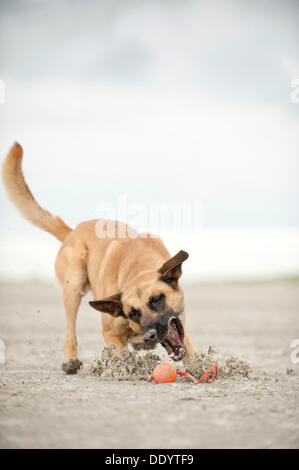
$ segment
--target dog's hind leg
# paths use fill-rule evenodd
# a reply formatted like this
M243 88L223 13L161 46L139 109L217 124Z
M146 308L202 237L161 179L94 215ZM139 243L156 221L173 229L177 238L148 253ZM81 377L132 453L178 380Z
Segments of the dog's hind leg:
M86 250L83 244L80 240L76 240L74 246L62 247L56 262L56 271L63 288L64 304L66 316L66 337L64 345L65 360L61 368L68 374L75 374L81 368L82 364L77 357L76 319L81 299L88 289L88 283L85 265Z

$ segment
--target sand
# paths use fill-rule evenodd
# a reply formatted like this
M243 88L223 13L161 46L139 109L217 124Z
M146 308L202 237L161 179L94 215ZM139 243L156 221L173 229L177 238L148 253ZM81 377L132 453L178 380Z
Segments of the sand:
M226 448L299 448L299 365L291 363L291 341L299 336L299 282L249 284L185 286L185 293L188 324L197 352L196 360L188 365L176 364L179 368L188 367L191 373L199 375L214 360L221 366L218 379L210 384L193 385L183 378L172 384L148 384L144 379L154 364L168 359L161 346L152 352L138 353L128 350L123 353L125 361L119 363L111 362L110 350L104 348L99 317L96 311L88 306L89 297L84 297L78 318L79 356L85 367L76 375L66 376L62 371L65 320L60 292L54 286L36 283L0 285L0 337L6 345L6 364L0 364L0 448L7 448Z
M180 371L188 372L192 377L196 379L209 382L214 375L214 371L205 381L203 376L212 367L216 364L217 370L216 378L227 378L232 379L240 375L247 378L252 371L252 367L245 361L235 356L232 356L226 353L220 353L210 345L206 353L202 352L198 352L193 356L185 359L185 361L175 362L169 358L161 347L158 354L150 352L136 352L129 346L121 350L113 345L108 347L104 347L100 358L94 361L90 368L91 373L95 374L103 380L110 380L119 381L146 380L151 377L154 370L157 365L166 362L172 364L175 368L177 373ZM191 379L180 377L178 373L177 380L187 381Z

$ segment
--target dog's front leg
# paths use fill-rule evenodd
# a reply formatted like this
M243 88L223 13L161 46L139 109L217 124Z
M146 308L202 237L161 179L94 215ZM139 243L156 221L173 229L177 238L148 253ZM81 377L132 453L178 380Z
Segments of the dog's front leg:
M188 331L186 327L186 317L185 313L184 313L182 321L183 322L184 330L184 340L186 351L185 358L183 359L187 359L195 355L195 349L192 342Z
M119 349L123 349L127 344L127 339L123 336L121 336L115 335L108 331L109 332L103 332L104 339L108 347L109 346L114 345L115 347L113 354L117 354L119 353Z
M185 344L186 352L185 358L187 359L195 355L195 349L193 345L189 334L187 330L185 328L185 336L184 340Z
M63 289L65 311L66 315L66 337L64 345L65 361L61 368L68 374L74 374L81 368L82 364L77 357L77 349L76 326L76 321L78 309L80 304L82 295L81 288L76 288L70 280Z
M68 374L75 374L81 368L82 364L77 357L76 319L82 296L86 293L89 288L85 265L86 250L83 244L80 240L76 240L73 246L62 247L58 254L55 266L58 279L59 279L63 289L64 304L66 317L66 337L64 345L65 360L61 368Z

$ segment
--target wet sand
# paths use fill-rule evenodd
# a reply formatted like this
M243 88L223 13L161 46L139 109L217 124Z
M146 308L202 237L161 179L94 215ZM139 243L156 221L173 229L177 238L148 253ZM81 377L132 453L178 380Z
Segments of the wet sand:
M90 372L90 366L94 359L99 357L104 346L99 316L88 304L89 296L83 299L78 318L79 357L85 366L76 376L66 376L62 371L65 320L61 293L55 286L37 283L15 284L0 283L0 337L6 344L6 364L0 364L0 448L241 448L299 448L299 365L292 364L290 357L292 339L299 338L299 282L185 286L185 295L188 326L196 349L205 353L211 344L221 353L228 352L252 364L253 371L248 378L240 376L221 378L212 383L197 386L182 382L172 384L154 385L139 380L129 381L103 380Z

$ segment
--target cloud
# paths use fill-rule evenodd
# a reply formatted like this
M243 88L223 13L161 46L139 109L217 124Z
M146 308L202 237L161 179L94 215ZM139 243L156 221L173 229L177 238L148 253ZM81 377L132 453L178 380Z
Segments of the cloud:
M269 104L244 106L238 103L219 102L199 92L187 91L178 95L172 90L137 88L53 79L45 81L9 81L7 88L7 103L2 107L1 128L5 136L0 145L0 151L4 155L13 140L18 139L25 146L24 166L31 185L49 209L84 218L93 217L95 208L101 200L112 201L120 194L128 194L129 198L142 201L199 201L204 204L207 225L291 225L299 223L299 215L296 204L298 192L298 120L293 122L282 112Z
M208 3L189 0L185 2L163 2L113 1L87 2L5 2L2 6L1 32L2 38L2 71L4 75L28 78L40 78L59 77L93 80L109 83L126 83L130 86L141 84L145 86L170 86L178 89L191 88L228 101L252 102L265 101L279 104L292 113L293 108L288 108L287 89L292 78L288 64L292 64L292 70L299 68L298 52L297 48L299 36L296 18L299 14L299 3L294 1L287 1L280 5L272 2L228 1L224 10L222 1Z

